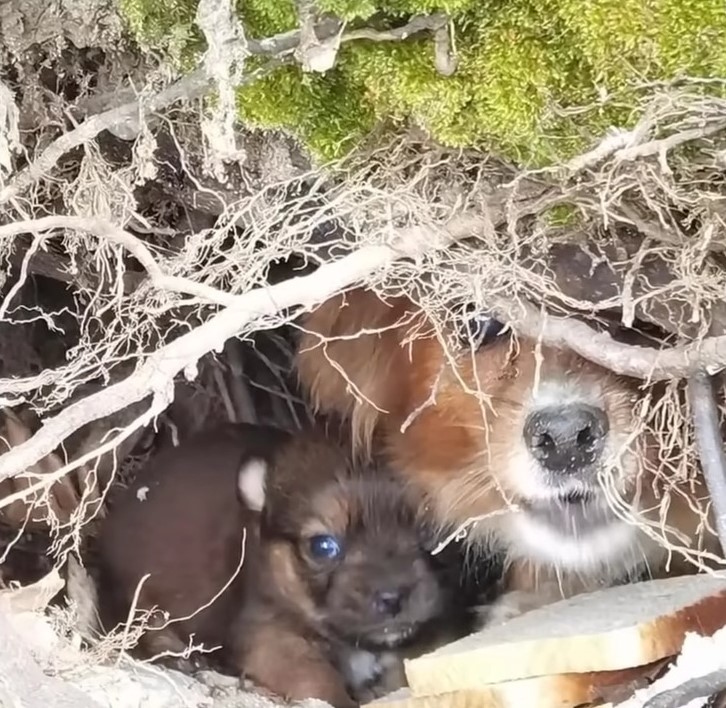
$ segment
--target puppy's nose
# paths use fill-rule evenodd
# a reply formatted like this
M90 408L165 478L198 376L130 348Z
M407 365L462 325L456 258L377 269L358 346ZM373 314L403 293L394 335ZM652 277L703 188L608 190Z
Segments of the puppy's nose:
M541 409L528 416L524 428L525 442L531 453L546 469L558 473L570 473L595 462L602 453L609 429L608 417L602 409L582 404L571 404L560 406L552 406Z
M379 614L393 617L400 613L403 599L403 592L400 590L385 590L375 592L373 602L375 609Z

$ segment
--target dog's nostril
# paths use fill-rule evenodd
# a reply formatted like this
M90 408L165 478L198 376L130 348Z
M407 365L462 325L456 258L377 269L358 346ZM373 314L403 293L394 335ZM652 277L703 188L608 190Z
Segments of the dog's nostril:
M579 431L577 435L576 441L578 446L584 448L591 446L595 440L591 427L587 426Z
M525 442L533 456L546 468L554 472L573 472L590 465L600 456L604 448L609 428L608 418L603 410L595 407L581 404L573 404L564 406L554 406L541 409L528 416L524 429Z
M541 435L537 436L535 446L543 450L548 450L554 447L555 443L552 437L547 433L542 433Z
M400 613L402 602L402 593L398 591L379 591L375 593L373 602L377 612L383 615L394 616Z

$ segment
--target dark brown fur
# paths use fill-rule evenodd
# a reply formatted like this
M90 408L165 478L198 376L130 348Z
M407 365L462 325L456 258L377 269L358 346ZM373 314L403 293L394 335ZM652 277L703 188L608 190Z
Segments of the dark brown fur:
M534 516L527 509L556 494L559 482L536 472L534 464L522 451L523 419L531 410L535 382L573 385L585 398L591 396L608 417L611 439L626 440L634 427L633 408L642 395L635 381L614 375L570 352L537 345L533 340L501 335L474 354L464 350L451 366L438 339L427 330L424 315L409 301L401 297L384 302L371 292L358 289L328 301L304 318L297 362L300 381L319 410L348 418L358 449L369 452L378 438L388 463L406 478L444 530L453 528L473 517L488 516L471 534L473 549L492 538L504 544L511 566L510 588L534 593L521 607L532 605L630 577L645 565L652 575L664 574L667 553L641 533L620 556L608 557L608 545L580 538L567 502L550 502L552 519L559 517L559 537L572 542L567 556L558 543L538 545L537 534L523 527L522 518ZM652 474L663 451L650 439L642 436L630 443L624 472L615 475L615 486L628 503L635 497L638 468L646 476L641 478L641 509L654 509L658 503ZM717 548L713 535L697 538L698 518L689 507L690 491L672 496L667 523L711 551ZM697 496L706 497L704 486L694 488ZM506 511L508 502L519 506L519 511ZM594 474L582 484L597 485ZM483 391L483 402L470 392ZM669 571L686 569L674 562Z
M150 657L163 651L181 652L187 647L189 634L194 634L196 641L217 647L225 640L230 618L238 611L244 587L241 573L211 606L194 614L199 607L208 603L219 593L237 568L243 553L243 533L246 529L244 548L246 570L255 563L258 543L254 518L240 503L237 490L237 475L242 464L252 456L266 457L287 439L286 434L271 428L259 428L255 435L245 426L228 425L200 434L177 447L168 447L155 456L140 472L134 482L119 498L102 526L98 543L99 569L101 576L102 619L107 630L126 619L136 585L146 573L152 573L140 590L137 607L146 610L158 606L175 618L195 616L172 624L164 630L148 632L141 638L141 652ZM164 623L160 615L154 623Z
M148 655L163 649L178 651L188 644L189 631L200 641L223 647L226 666L285 699L320 698L338 706L354 705L354 692L368 690L367 682L351 682L350 662L370 662L369 679L374 680L386 672L389 651L409 641L430 641L442 616L451 622L451 637L466 631L466 614L452 610L459 585L459 566L448 561L432 559L424 550L414 514L404 503L399 483L382 472L355 469L339 447L315 432L292 436L268 428L230 425L160 454L142 473L105 523L100 544L104 590L112 589L114 603L106 615L114 621L124 620L137 580L146 572L153 572L139 598L139 608L158 606L175 616L188 615L218 592L239 564L243 528L247 533L244 564L238 577L213 605L194 618L145 635L143 651ZM245 508L238 495L238 471L252 469L254 458L268 461L262 513ZM310 538L321 533L337 537L345 551L339 560L327 561L311 557ZM372 601L375 591L402 590L403 599L397 616L382 616ZM136 501L137 489L150 486L147 502Z

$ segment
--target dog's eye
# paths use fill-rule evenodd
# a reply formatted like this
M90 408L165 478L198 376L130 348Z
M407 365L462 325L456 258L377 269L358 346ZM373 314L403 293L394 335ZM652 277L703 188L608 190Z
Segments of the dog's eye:
M485 315L474 315L466 320L465 324L466 330L466 339L472 341L476 348L486 346L492 342L499 336L509 330L507 325L492 317Z
M311 555L317 559L333 560L341 554L341 546L337 539L331 535L317 535L309 539L309 546Z

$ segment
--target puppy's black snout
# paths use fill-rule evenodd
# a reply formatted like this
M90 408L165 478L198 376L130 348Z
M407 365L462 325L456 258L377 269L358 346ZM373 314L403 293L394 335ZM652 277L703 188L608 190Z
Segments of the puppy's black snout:
M537 411L528 416L524 428L525 443L533 456L548 470L558 473L571 473L594 463L603 452L609 428L608 417L603 409L583 404L571 404L560 406L551 406Z
M384 590L375 592L373 602L376 612L382 615L394 617L399 614L401 610L404 597L404 592L399 589L397 590Z

